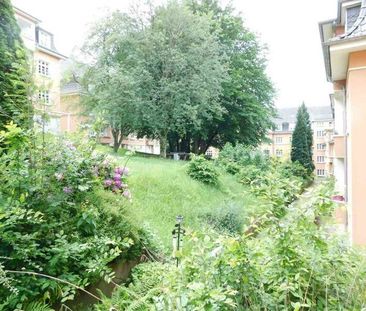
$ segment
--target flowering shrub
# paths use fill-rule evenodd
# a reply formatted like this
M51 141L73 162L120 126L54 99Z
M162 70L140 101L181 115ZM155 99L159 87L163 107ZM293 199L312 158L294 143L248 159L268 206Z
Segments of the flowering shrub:
M126 182L126 178L128 175L129 171L127 167L117 167L113 170L109 170L105 176L104 185L105 188L111 190L116 193L120 193L125 197L130 200L131 200L131 194L128 188L128 186Z
M56 277L82 287L102 278L108 281L114 276L107 264L118 258L132 258L140 256L142 247L139 240L143 239L143 233L130 225L123 215L123 205L128 203L123 196L111 191L106 191L105 181L109 178L113 178L113 187L118 188L118 193L122 194L128 190L126 184L127 169L115 168L112 162L102 154L95 152L91 145L85 144L74 145L72 142L50 137L43 142L33 138L35 134L28 134L15 125L9 125L6 130L0 133L0 209L0 282L8 286L0 286L0 310L26 309L31 303L40 299L46 303L73 299L75 292L74 287L50 279L21 274L22 271L36 272ZM124 196L131 197L127 191Z

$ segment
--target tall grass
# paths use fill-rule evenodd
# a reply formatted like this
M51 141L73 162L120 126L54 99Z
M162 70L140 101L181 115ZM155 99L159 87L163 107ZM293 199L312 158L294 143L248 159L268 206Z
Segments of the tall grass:
M223 172L219 178L219 183L218 187L206 185L189 177L186 172L187 162L144 157L138 156L133 156L128 163L130 174L128 181L133 198L127 212L131 219L139 224L147 224L160 239L166 247L170 248L171 240L171 232L175 223L175 216L180 215L184 216L184 227L194 229L200 229L207 225L206 216L222 215L223 211L234 211L245 222L259 208L263 208L263 204L250 194L243 185L238 183L234 177ZM127 157L118 155L117 159L123 163Z

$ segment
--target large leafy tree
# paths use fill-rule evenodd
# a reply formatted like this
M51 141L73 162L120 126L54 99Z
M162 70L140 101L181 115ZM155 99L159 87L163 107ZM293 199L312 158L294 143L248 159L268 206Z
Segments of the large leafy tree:
M188 7L178 2L169 2L167 6L158 8L151 21L150 27L145 31L143 43L140 49L141 54L140 61L140 90L141 100L140 111L142 116L141 121L140 134L156 137L160 140L161 154L165 156L169 135L175 132L178 140L192 133L198 133L204 130L208 120L212 121L221 118L223 111L219 99L222 89L222 84L226 76L225 59L215 35L211 30L210 19L206 16L195 15Z
M30 118L32 111L32 106L29 99L28 89L29 83L29 69L27 61L27 54L22 42L20 35L20 30L15 19L13 9L9 0L0 0L0 89L0 129L3 129L5 124L12 121L24 126L29 126Z
M137 37L140 31L136 21L131 18L127 15L119 12L115 12L95 25L83 49L85 54L89 56L91 60L88 65L76 71L82 72L82 77L79 81L84 89L82 100L86 112L103 118L111 129L114 143L114 151L117 152L124 138L128 135L133 132L136 127L137 112L136 107L137 97L136 93L137 87L135 82L133 73L137 65L135 56Z
M228 6L224 8L220 7L217 0L190 0L188 2L192 10L199 15L206 14L211 17L211 32L215 33L220 43L221 53L228 55L228 70L229 78L222 83L223 91L219 99L223 114L214 119L206 119L202 131L191 133L194 141L194 146L198 146L198 152L205 152L210 145L221 147L226 143L241 143L249 145L256 145L264 139L267 131L272 125L272 117L274 113L273 102L274 90L272 84L265 71L266 67L265 49L258 41L255 35L246 28L241 17L234 15L232 7Z
M309 114L306 107L304 103L299 107L297 113L297 117L295 129L292 136L292 143L291 158L292 162L298 162L304 166L308 170L309 174L313 171L315 167L313 162L312 155L313 136Z

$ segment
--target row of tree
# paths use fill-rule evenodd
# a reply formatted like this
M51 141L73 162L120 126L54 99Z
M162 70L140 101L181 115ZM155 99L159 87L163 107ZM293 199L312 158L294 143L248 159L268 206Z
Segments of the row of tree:
M115 151L119 148L123 137L135 132L140 137L144 136L159 139L163 157L169 151L204 153L209 146L221 147L227 142L254 145L260 143L271 126L274 113L273 102L274 90L271 82L265 72L266 66L265 49L258 41L255 35L246 28L241 17L235 15L231 6L222 8L216 0L189 0L185 1L169 1L166 5L150 9L144 14L130 14L115 12L94 26L83 49L89 65L84 67L79 81L84 89L83 102L88 112L102 117L112 129Z

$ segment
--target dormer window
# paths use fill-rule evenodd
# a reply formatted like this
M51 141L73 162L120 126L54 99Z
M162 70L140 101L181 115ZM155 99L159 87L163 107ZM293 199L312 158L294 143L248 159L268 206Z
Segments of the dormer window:
M289 131L289 123L287 122L283 122L282 125L282 131Z
M43 47L50 49L51 49L51 35L46 32L39 30L38 39L38 44Z
M346 13L346 30L349 31L354 25L359 16L361 8L361 7L362 6L358 5L356 6L355 6L347 8Z

